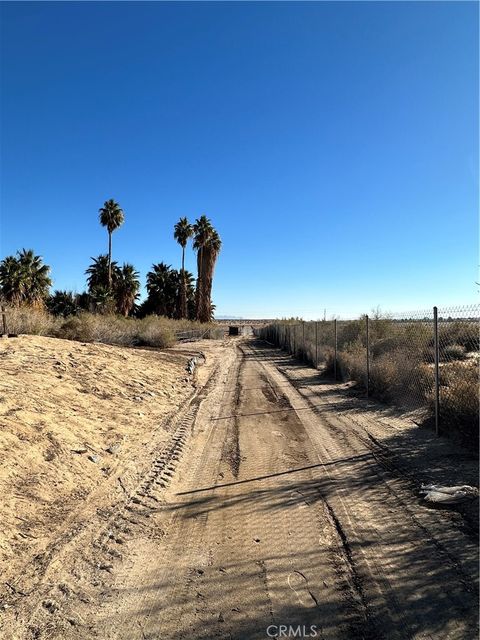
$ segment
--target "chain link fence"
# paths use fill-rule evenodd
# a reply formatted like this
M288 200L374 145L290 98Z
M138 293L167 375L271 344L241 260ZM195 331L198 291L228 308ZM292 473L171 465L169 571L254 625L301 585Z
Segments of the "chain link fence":
M256 333L263 338L282 348L302 361L312 365L334 379L340 381L354 380L365 394L416 412L420 418L434 422L437 433L455 430L469 438L478 434L479 407L478 402L479 330L480 305L432 309L392 315L365 315L356 320L326 320L313 322L283 321L272 323Z

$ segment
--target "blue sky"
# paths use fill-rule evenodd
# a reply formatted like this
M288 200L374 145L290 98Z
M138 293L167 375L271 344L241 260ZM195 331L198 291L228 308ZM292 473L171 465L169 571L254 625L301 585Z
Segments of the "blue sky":
M51 265L55 288L83 290L89 258L107 250L106 232L98 225L98 209L107 198L116 198L126 212L126 223L113 237L114 259L134 263L144 280L151 263L163 260L178 267L181 253L171 234L177 218L209 215L224 241L216 272L214 298L218 313L257 317L300 315L311 318L334 315L352 316L378 305L393 312L476 300L478 181L478 4L457 2L251 3L3 2L0 7L2 22L1 146L2 174L0 258L22 247L35 249ZM186 266L194 270L194 256L190 250Z

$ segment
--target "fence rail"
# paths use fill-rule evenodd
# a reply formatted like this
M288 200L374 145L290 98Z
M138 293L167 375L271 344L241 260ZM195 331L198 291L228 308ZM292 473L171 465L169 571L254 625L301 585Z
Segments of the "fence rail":
M191 330L183 331L179 331L175 332L175 337L177 341L186 342L199 340L204 339L217 339L223 337L225 334L225 330L221 327L216 328L210 328L206 330L200 329Z
M437 308L382 317L365 315L357 320L276 321L256 331L257 335L282 348L294 356L340 381L353 380L363 389L367 398L371 396L418 412L426 418L432 418L437 433L456 429L469 437L478 433L478 381L480 304L453 308Z

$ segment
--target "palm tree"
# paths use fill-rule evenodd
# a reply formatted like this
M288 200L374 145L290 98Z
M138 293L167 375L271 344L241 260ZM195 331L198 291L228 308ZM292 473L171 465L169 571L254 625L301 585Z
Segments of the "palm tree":
M8 256L0 262L0 291L3 298L14 305L27 304L38 306L43 306L48 296L52 282L49 276L50 267L44 264L41 257L37 255L31 250L22 249L16 253L18 257Z
M20 305L23 299L25 289L20 262L15 256L6 256L0 263L0 285L1 297L7 302L15 306Z
M215 266L222 244L220 237L217 231L213 230L203 248L203 272L202 279L204 286L203 307L199 319L203 322L207 322L211 321L212 313L212 306L211 297L213 281L213 277Z
M114 292L116 284L120 271L118 264L114 261L109 264L108 256L103 254L94 259L92 256L92 262L86 270L88 291L92 310L102 313L114 313L116 306ZM109 267L110 273L111 285L109 285Z
M79 309L79 296L71 291L61 290L55 290L48 300L47 305L48 309L53 315L67 317L71 315L75 315Z
M221 240L219 234L213 227L209 219L202 215L195 223L194 228L194 247L197 251L197 261L198 273L196 297L196 315L198 320L202 322L209 322L211 315L211 295L214 269L221 247Z
M180 295L180 299L179 318L187 318L187 286L185 278L185 267L184 263L185 253L185 249L189 238L191 238L193 234L193 228L186 217L182 217L175 225L174 230L174 239L179 243L182 248L182 264L181 273L182 283Z
M115 295L117 306L117 311L126 317L131 313L135 306L135 303L139 296L140 287L139 274L131 264L125 263L119 271L117 277L115 285Z
M196 314L198 320L203 314L203 309L205 306L205 284L203 278L203 265L204 247L213 231L213 227L210 220L203 214L199 219L196 220L193 226L194 238L193 248L197 251L197 276L196 299Z
M146 286L148 294L148 303L146 307L152 309L156 314L174 318L178 294L179 276L179 271L171 269L171 266L161 261L160 263L152 265L152 270L147 273L147 282Z
M112 246L112 233L122 225L124 221L124 213L119 204L112 199L105 202L102 208L99 209L99 217L101 225L107 228L109 241L108 250L108 287L112 289L112 272L111 268Z
M194 274L188 271L184 271L184 279L182 279L182 284L185 283L186 285L186 301L187 313L186 317L190 320L194 320L196 316L196 312L195 301L196 297L195 284L195 279Z
M114 261L110 263L107 254L100 254L97 258L91 257L92 262L85 272L87 276L87 283L89 292L98 287L109 288L109 268L110 270L110 279L113 286L114 286L119 273L119 269L118 264Z
M79 311L91 311L92 302L90 294L85 291L79 294L76 294L76 300Z
M116 310L116 300L113 291L108 286L98 285L89 289L90 306L92 311L98 313L106 315L113 315Z

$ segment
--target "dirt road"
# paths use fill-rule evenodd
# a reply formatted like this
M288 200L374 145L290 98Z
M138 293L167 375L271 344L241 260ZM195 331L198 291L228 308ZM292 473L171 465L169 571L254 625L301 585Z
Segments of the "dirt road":
M473 481L476 461L446 441L364 405L339 387L322 381L314 371L292 361L287 355L252 338L227 341L210 376L205 373L198 395L179 418L170 443L153 462L122 511L111 515L90 551L78 551L76 562L66 559L58 565L57 582L31 608L15 638L92 638L124 640L231 639L243 640L276 637L371 639L467 639L476 637L477 577L477 551L474 522L469 511L431 510L418 497L419 480Z

